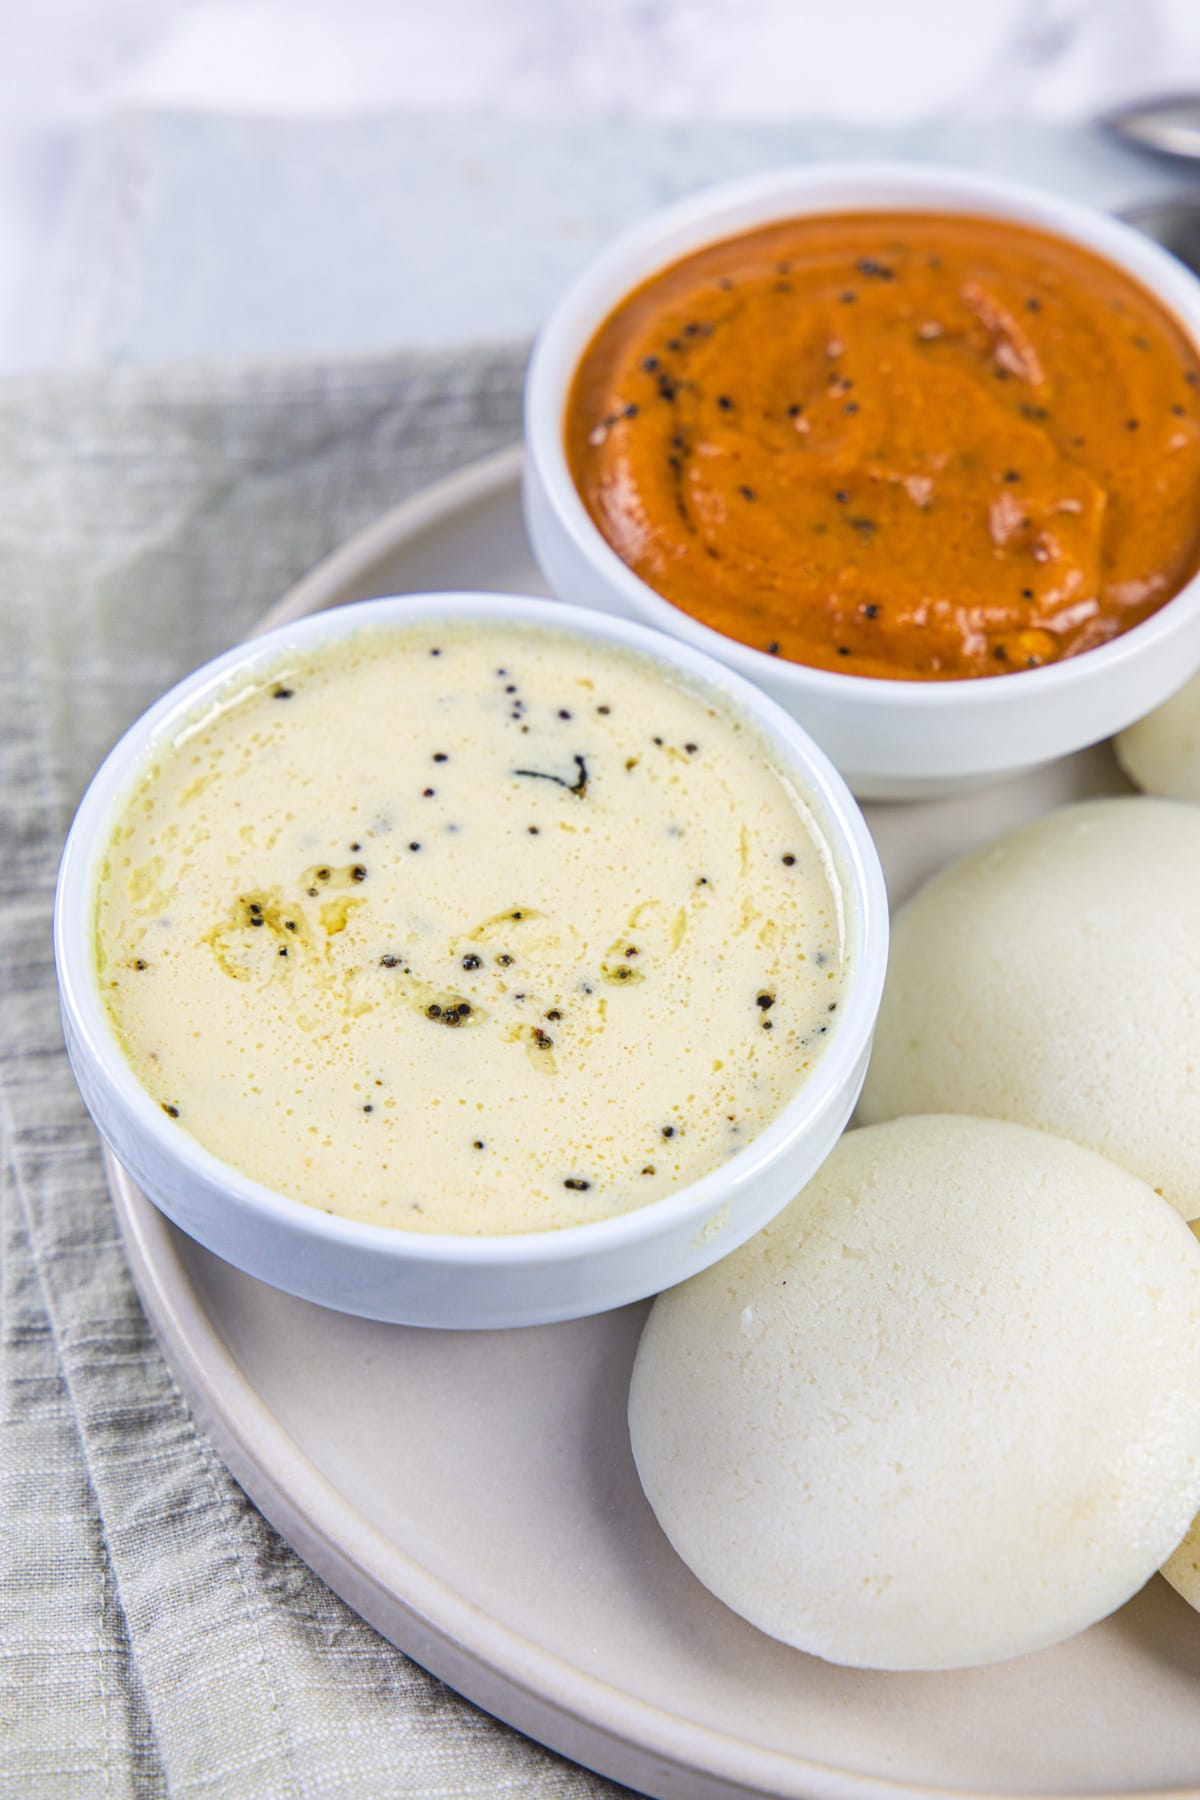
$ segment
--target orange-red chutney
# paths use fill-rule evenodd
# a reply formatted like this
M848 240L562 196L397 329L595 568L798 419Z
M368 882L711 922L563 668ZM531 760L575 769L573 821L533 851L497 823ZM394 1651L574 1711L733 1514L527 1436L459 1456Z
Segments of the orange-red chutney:
M621 302L594 337L575 374L564 426L571 473L594 522L622 559L667 600L727 636L798 663L875 677L938 679L996 675L1078 654L1125 631L1158 609L1200 566L1200 365L1195 348L1159 303L1114 266L1063 239L995 220L919 214L860 214L794 219L709 246L656 274Z

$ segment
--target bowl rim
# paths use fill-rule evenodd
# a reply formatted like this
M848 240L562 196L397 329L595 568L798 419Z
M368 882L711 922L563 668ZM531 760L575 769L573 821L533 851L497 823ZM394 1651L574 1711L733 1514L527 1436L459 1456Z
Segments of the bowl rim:
M791 662L716 631L658 593L623 561L594 524L570 475L562 429L571 381L592 336L615 305L641 281L694 250L792 216L881 211L982 214L1044 230L1105 258L1147 290L1200 353L1200 279L1158 244L1112 214L1029 183L917 161L866 160L777 167L700 189L644 218L614 239L580 271L556 303L534 342L524 389L524 431L529 458L549 504L576 551L637 616L723 662L755 683L769 682L794 700L806 696L873 706L886 713L914 707L947 713L968 704L986 709L1050 697L1113 673L1188 627L1200 611L1200 569L1146 619L1108 642L1056 663L1002 674L930 680L867 676Z
M322 610L238 645L185 676L131 725L104 759L79 804L64 845L55 892L53 942L61 1005L83 1052L102 1076L109 1100L166 1161L259 1222L399 1263L502 1267L549 1263L632 1246L695 1220L703 1224L797 1145L841 1097L872 1037L886 969L889 926L886 888L877 852L857 803L831 762L797 722L758 688L696 650L649 627L553 600L467 591L380 597ZM831 856L840 888L848 966L836 1023L815 1067L778 1114L729 1160L672 1193L601 1220L525 1233L487 1234L415 1232L334 1215L254 1180L169 1121L128 1062L101 999L91 950L96 882L115 818L152 755L245 677L269 670L288 655L363 633L383 635L406 627L473 620L560 632L639 653L743 720L808 806Z

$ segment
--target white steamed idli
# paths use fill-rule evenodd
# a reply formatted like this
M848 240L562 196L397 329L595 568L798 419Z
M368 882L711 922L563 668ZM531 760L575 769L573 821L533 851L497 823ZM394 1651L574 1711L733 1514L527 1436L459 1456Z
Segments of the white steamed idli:
M1120 734L1115 741L1117 759L1131 780L1150 793L1193 802L1200 802L1200 676L1196 676L1161 706Z
M1179 1541L1200 1501L1200 1248L1174 1211L1141 1182L1078 1146L1007 1123L949 1116L906 1119L848 1134L797 1201L736 1253L655 1301L631 1378L630 1425L637 1467L652 1508L679 1555L719 1598L767 1633L836 1663L888 1669L946 1669L1003 1659L1051 1644L1103 1617L1139 1589Z
M962 859L930 881L899 913L894 924L890 965L859 1117L867 1123L911 1113L958 1112L1023 1122L1090 1146L1148 1182L1188 1218L1200 1215L1200 809L1161 799L1128 797L1085 802L1048 814Z
M1193 1522L1188 1535L1163 1566L1161 1572L1168 1581L1193 1608L1200 1610L1200 1518Z
M1162 1573L1179 1594L1195 1609L1200 1610L1200 1516L1194 1520L1187 1536L1163 1566ZM1195 1234L1199 1230L1194 1223L1192 1229Z

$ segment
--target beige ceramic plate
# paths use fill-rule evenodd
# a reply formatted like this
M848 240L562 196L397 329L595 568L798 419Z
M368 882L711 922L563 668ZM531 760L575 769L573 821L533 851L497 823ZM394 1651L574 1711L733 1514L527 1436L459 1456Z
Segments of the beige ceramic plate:
M1200 1621L1159 1577L1117 1616L1057 1649L987 1670L925 1676L860 1673L833 1667L774 1644L713 1600L673 1554L641 1496L627 1443L624 1397L643 1308L570 1324L487 1336L428 1332L349 1319L289 1298L229 1268L176 1232L114 1166L113 1187L136 1278L168 1360L231 1470L302 1557L391 1640L483 1706L564 1753L652 1795L690 1800L763 1795L842 1800L948 1792L993 1796L1200 1793ZM343 549L292 592L269 622L375 594L440 587L542 591L522 533L516 452L485 463L396 511ZM917 806L868 809L895 897L956 851L1064 799L1125 786L1104 747L986 794Z

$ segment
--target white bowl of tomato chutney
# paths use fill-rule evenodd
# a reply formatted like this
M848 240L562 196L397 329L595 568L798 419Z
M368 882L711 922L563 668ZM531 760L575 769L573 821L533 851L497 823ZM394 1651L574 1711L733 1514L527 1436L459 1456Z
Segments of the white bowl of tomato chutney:
M586 270L554 310L536 346L526 386L526 519L539 564L558 595L658 626L752 678L807 726L861 797L918 797L999 778L1102 739L1159 703L1200 665L1200 282L1167 253L1112 217L1026 186L934 168L867 164L772 172L708 191L667 210L624 236Z

